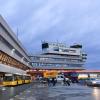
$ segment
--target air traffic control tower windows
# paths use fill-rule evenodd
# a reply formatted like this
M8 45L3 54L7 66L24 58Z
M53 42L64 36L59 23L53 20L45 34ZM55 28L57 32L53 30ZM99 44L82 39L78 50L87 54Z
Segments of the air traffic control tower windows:
M45 49L49 47L49 44L47 43L42 43L42 49Z

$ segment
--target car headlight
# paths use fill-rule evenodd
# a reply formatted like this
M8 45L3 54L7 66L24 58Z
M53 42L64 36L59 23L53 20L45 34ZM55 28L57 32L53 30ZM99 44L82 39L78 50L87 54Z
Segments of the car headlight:
M94 81L91 83L95 84L97 82Z

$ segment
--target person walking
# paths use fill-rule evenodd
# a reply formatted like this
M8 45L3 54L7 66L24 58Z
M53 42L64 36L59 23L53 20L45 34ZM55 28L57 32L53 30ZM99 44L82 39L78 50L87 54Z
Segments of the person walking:
M49 87L51 85L51 81L50 78L47 78L47 83Z
M69 79L64 77L63 81L64 85L65 85L68 86L66 85L70 86L70 84Z
M66 83L69 87L70 85L69 78L66 78Z
M66 85L67 85L66 82L65 76L63 79L63 84Z
M54 87L56 85L56 81L55 78L52 78L52 83Z

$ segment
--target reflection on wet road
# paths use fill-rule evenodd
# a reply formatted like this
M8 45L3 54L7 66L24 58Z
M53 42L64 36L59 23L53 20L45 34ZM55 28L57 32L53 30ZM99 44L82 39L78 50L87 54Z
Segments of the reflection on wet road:
M52 86L50 87L39 84L30 84L32 85L28 88L23 90L24 91L19 93L19 95L17 92L16 96L13 96L9 99L1 99L1 98L0 96L0 100L100 100L100 88L98 87L90 87L74 84L70 85L72 86L67 86L57 85L53 87ZM6 87L11 89L10 94L10 95L15 93L13 92L15 91L14 88Z
M100 88L96 87L94 87L92 93L92 94L94 98L94 100L100 100Z
M26 85L21 85L13 87L0 87L0 100L8 100L12 97L14 97L14 96L19 94L19 93L24 91L26 89L32 86L34 84L24 84Z

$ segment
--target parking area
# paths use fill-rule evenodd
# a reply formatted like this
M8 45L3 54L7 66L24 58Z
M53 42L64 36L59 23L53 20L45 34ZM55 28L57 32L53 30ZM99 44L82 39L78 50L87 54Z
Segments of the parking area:
M100 88L98 87L90 87L78 84L71 84L71 86L66 86L59 84L55 85L57 86L52 86L48 87L47 85L41 84L38 83L38 84L31 85L31 87L22 92L20 92L20 94L15 96L9 99L12 100L100 100L100 94L99 96L100 90Z

